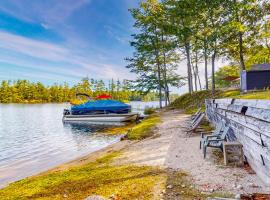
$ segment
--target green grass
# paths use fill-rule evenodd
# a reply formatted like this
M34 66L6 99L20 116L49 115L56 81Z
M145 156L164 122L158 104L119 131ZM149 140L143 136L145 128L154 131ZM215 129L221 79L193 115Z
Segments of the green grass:
M217 90L214 96L212 96L212 94L210 90L203 90L205 91L201 91L195 92L191 94L186 94L182 95L173 102L170 106L174 108L182 109L186 111L186 113L190 114L195 113L198 108L204 108L205 106L205 99L214 98L226 98L228 97L240 95L240 92L237 90L229 90L227 91Z
M270 99L270 90L259 91L255 92L251 92L244 94L240 94L240 90L217 90L214 96L213 97L211 91L207 91L205 90L203 91L195 92L192 94L185 94L176 99L170 106L174 108L183 109L187 114L191 114L195 113L197 109L201 107L203 110L205 107L205 99L214 98L216 99L221 98L226 98L247 99Z
M119 199L152 199L154 187L165 178L165 172L157 168L149 167L142 167L127 165L116 166L109 164L120 154L116 152L117 153L112 153L96 161L78 167L74 167L64 171L53 172L46 174L26 179L16 182L1 190L0 191L0 200L22 200L37 199L48 200L73 199L71 200L83 199L91 195L100 195L109 198L112 194Z
M161 119L159 115L152 115L150 116L142 121L142 122L138 124L130 130L127 134L127 138L130 140L140 140L151 136L154 135L153 129L157 123L161 122Z
M266 91L261 91L251 92L244 94L236 96L233 98L248 99L259 99L270 100L270 90L264 90Z
M73 200L81 200L92 195L98 195L107 198L111 197L113 195L115 199L123 200L138 199L143 199L147 200L159 198L161 191L165 189L164 199L176 199L176 194L178 199L204 199L215 196L224 197L231 197L231 194L220 194L216 193L210 194L203 194L194 187L190 181L190 177L185 172L167 171L163 170L156 167L127 165L113 165L114 162L120 154L119 152L113 152L93 162L64 170L55 172L49 172L45 174L29 178L16 182L1 190L0 191L0 199L3 200ZM171 184L173 187L169 189L166 187Z

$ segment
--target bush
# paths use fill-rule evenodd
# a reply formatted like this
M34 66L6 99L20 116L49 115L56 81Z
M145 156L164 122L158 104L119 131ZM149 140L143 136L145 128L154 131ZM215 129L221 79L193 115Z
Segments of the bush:
M154 113L155 113L155 108L151 107L147 107L149 108L145 108L144 113L146 115L150 115Z

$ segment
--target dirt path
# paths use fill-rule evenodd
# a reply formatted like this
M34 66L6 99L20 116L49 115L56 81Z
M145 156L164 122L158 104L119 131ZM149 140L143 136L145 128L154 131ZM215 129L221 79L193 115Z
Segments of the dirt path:
M188 124L189 116L181 113L180 111L172 111L174 110L165 112L162 116L162 122L155 130L156 134L155 136L136 143L133 143L123 150L123 155L119 158L118 162L122 164L130 163L138 165L142 165L159 166L165 168L170 168L176 170L182 170L190 174L193 183L202 191L219 191L239 193L250 193L255 192L268 193L270 192L270 188L263 185L263 184L255 174L251 174L242 168L223 167L225 166L215 164L211 150L207 153L208 156L205 160L199 147L200 135L190 136L187 135L184 127Z

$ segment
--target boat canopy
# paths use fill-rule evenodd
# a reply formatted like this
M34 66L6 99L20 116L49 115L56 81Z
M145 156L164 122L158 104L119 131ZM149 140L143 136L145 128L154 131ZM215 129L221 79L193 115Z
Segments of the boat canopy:
M71 111L73 115L78 115L97 114L108 114L112 113L119 114L123 114L127 113L131 111L131 106L127 104L118 101L112 100L99 100L95 101L89 101L83 104L72 106Z

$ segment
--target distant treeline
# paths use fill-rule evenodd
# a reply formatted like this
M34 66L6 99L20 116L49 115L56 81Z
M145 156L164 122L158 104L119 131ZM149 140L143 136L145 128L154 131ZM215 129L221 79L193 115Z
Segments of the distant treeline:
M84 78L77 84L71 87L67 83L61 84L55 84L50 86L46 86L39 82L35 83L27 80L5 81L5 80L1 82L0 89L0 103L43 103L56 102L54 103L68 102L76 98L76 93L85 93L93 98L97 96L102 94L106 94L111 95L114 99L124 101L140 100L145 101L154 101L158 98L156 92L151 92L146 95L142 95L139 91L132 91L129 85L128 81L117 81L111 80L107 86L103 80L97 80L86 78Z

